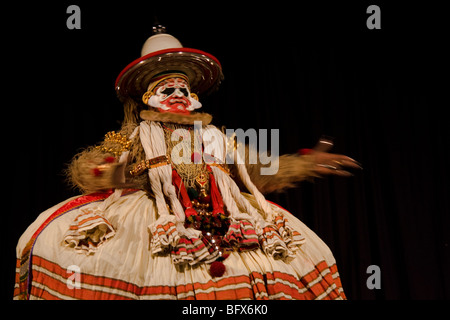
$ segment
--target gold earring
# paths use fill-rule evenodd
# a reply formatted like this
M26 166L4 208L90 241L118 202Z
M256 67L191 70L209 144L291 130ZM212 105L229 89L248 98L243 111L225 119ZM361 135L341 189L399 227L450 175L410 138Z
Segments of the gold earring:
M197 95L198 94L192 93L190 93L190 96L194 99L198 101L199 101L199 99Z
M150 98L150 97L154 95L155 94L151 91L148 91L143 95L142 100L144 103L145 104L147 105Z

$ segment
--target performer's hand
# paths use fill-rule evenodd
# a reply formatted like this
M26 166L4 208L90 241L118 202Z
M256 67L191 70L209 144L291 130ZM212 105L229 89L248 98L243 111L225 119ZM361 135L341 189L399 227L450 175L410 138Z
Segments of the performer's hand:
M362 169L361 165L355 160L351 158L344 155L328 153L328 152L333 146L333 141L323 138L321 138L316 146L311 150L310 155L312 155L316 164L315 173L321 176L324 175L335 175L347 177L354 175L346 170L350 169Z

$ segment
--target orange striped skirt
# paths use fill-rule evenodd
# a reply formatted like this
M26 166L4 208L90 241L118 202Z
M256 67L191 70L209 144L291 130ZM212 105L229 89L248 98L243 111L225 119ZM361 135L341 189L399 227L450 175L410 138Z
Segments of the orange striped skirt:
M158 219L154 200L148 198L142 190L126 193L103 209L102 216L92 215L91 219L84 219L89 211L95 212L110 194L98 194L70 199L43 212L21 237L17 247L16 285L14 291L14 299L82 299L95 300L118 299L171 299L196 300L217 299L226 300L251 299L345 299L335 260L331 252L324 242L298 219L284 209L272 204L274 210L284 216L292 227L305 238L304 243L287 259L278 259L266 254L260 247L249 250L234 250L223 262L226 268L225 273L219 277L210 276L208 263L184 264L175 264L171 252L152 253L150 249L150 234L148 226ZM73 231L76 219L99 224L105 219L105 235L98 246L85 242L86 250L77 250L63 242L68 231Z

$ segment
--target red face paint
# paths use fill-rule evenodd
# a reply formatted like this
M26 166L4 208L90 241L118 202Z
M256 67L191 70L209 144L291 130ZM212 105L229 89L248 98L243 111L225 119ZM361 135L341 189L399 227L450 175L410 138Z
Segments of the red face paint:
M188 83L184 79L180 78L170 78L158 84L158 85L155 89L155 95L157 99L157 105L151 105L158 108L160 112L167 112L183 114L190 114L190 110L192 110L192 104L190 100L190 92Z

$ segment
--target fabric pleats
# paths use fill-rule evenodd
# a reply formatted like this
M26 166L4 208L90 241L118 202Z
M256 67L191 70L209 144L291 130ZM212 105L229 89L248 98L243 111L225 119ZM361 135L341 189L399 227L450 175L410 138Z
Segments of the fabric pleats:
M270 204L275 216L274 223L266 226L267 230L258 233L251 221L243 219L232 219L228 231L223 240L233 245L233 249L223 262L226 267L225 273L219 277L212 277L209 271L209 263L218 258L203 239L181 235L177 232L175 219L170 214L162 219L157 213L155 201L141 190L124 194L105 208L98 210L101 199L70 208L72 199L43 212L21 237L17 249L17 259L15 298L44 299L255 299L345 299L334 257L324 242L312 231L290 213L274 204ZM49 222L50 217L62 207L69 208ZM39 230L38 236L31 247L26 247L30 239ZM251 202L255 201L252 196L244 195ZM24 260L24 253L28 253L28 260ZM21 284L26 280L26 288ZM41 228L45 220L46 226Z

